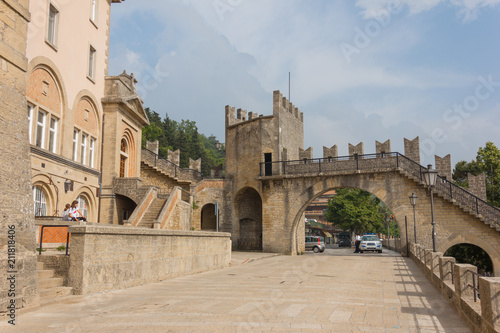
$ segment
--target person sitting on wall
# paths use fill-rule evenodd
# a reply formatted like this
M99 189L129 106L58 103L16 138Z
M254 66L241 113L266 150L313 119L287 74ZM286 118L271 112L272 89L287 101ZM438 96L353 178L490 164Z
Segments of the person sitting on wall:
M69 216L71 219L71 221L87 221L85 216L79 211L77 207L78 205L78 201L74 200L69 210Z
M69 211L71 207L69 203L67 204L66 204L62 214L62 220L65 221L70 221L72 220L70 216L69 215Z

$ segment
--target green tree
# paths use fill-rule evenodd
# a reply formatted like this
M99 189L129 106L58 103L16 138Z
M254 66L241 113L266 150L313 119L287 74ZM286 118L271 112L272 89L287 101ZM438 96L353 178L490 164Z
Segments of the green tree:
M162 121L158 113L148 108L145 109L151 124L143 128L142 143L144 148L146 140L151 141L159 140L159 155L164 158L168 158L168 150L175 150L180 149L180 166L184 168L189 168L189 158L196 160L202 158L202 175L209 176L212 168L224 163L225 157L225 151L224 147L217 149L216 144L218 141L216 137L212 135L207 137L199 132L195 121L187 120L182 120L178 122L169 118L167 113Z
M478 269L478 273L483 275L487 273L491 275L493 274L493 265L490 257L484 250L477 246L470 244L457 244L446 251L444 255L454 257L458 263L465 263L475 265Z
M385 210L380 207L381 202L378 198L363 190L350 188L342 188L336 190L336 194L328 203L325 215L326 219L345 231L361 233L368 232L376 232L383 233L385 226Z
M480 173L484 172L486 176L487 199L489 203L496 206L500 206L500 151L493 142L488 141L484 148L480 147L477 154L476 159L470 162L460 161L456 164L453 173L453 179L458 186L468 187L467 174L479 175Z

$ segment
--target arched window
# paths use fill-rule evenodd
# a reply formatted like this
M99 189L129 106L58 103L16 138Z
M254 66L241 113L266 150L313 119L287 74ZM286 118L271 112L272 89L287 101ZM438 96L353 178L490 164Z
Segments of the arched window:
M80 195L79 195L76 200L78 201L78 209L83 215L84 216L88 218L88 211L87 202L84 196Z
M128 157L128 150L127 143L125 139L122 139L121 141L120 156L120 177L125 177L126 175L126 168Z
M46 197L42 187L38 186L33 186L32 191L33 189L34 210L35 217L36 216L47 216L47 208Z

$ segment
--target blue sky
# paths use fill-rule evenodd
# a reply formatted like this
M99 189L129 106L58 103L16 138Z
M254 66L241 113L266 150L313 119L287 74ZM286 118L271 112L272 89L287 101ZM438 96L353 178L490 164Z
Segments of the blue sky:
M117 75L125 69L139 79L138 89L146 106L175 120L188 119L196 121L200 132L208 135L213 134L224 142L224 106L229 105L266 115L272 114L272 90L280 90L288 96L288 72L291 72L291 100L304 114L305 148L312 146L316 157L322 157L322 147L338 144L340 155L348 155L348 143L357 144L363 140L366 154L375 152L375 140L382 142L391 138L392 150L404 153L403 138L420 137L422 164L434 163L434 154L441 156L451 153L452 163L475 158L478 148L490 140L500 147L500 0L170 0L129 0L112 6L109 75Z

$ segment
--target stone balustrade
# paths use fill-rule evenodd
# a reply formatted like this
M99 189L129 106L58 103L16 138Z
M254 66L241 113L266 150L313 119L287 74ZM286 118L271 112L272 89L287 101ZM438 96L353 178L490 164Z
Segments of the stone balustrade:
M500 333L500 277L484 277L475 275L477 272L477 267L469 264L457 264L454 257L445 257L441 252L434 252L430 249L425 249L421 244L410 244L410 257L421 267L425 274L434 285L441 293L453 306L464 320L474 332L489 333ZM472 287L474 285L479 288L479 292Z

